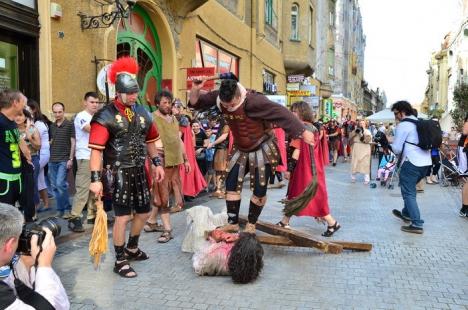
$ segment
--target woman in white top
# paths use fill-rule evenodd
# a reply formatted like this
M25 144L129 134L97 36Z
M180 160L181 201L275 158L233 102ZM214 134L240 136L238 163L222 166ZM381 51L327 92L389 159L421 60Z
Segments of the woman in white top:
M49 202L47 190L47 186L45 180L44 172L44 168L49 161L50 155L50 146L49 141L48 124L51 122L41 112L39 104L33 99L28 99L27 104L31 110L33 114L35 127L38 129L41 138L40 159L39 163L40 165L40 169L38 179L38 190L41 198L44 204L44 206L38 210L39 212L49 208Z

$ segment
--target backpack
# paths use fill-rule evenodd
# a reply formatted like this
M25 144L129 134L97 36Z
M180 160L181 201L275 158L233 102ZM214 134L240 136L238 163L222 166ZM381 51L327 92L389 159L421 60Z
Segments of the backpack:
M406 142L417 146L424 150L429 150L433 148L439 148L442 143L442 133L441 129L439 125L436 121L432 120L426 120L420 119L416 120L408 118L405 118L401 121L407 121L415 124L416 125L419 143L417 144L405 141Z

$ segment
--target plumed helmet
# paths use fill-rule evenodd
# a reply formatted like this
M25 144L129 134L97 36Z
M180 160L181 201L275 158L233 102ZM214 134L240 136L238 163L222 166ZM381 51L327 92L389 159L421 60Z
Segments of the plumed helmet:
M122 57L113 62L108 72L108 77L110 82L115 85L115 89L117 93L136 93L140 91L138 83L136 79L136 75L139 69L137 63L135 59L131 57Z

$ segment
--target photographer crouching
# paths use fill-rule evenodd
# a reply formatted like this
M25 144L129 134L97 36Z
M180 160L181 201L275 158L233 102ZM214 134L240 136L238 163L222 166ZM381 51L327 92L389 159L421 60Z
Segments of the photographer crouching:
M70 305L64 288L59 278L52 268L52 263L56 249L53 233L58 236L61 228L50 218L38 224L30 224L23 227L24 221L23 216L17 208L0 202L0 309L57 309L69 309Z

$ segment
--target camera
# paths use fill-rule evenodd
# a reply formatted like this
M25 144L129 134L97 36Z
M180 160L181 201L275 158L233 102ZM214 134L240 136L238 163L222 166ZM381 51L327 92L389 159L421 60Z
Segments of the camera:
M38 223L28 223L23 226L22 232L19 239L18 246L16 252L21 255L31 255L31 238L34 234L38 236L38 244L41 245L46 235L44 228L47 228L51 231L54 238L60 235L61 227L58 223L58 219L55 217L52 217L45 219Z
M356 134L360 134L361 132L361 128L356 128L355 131Z

